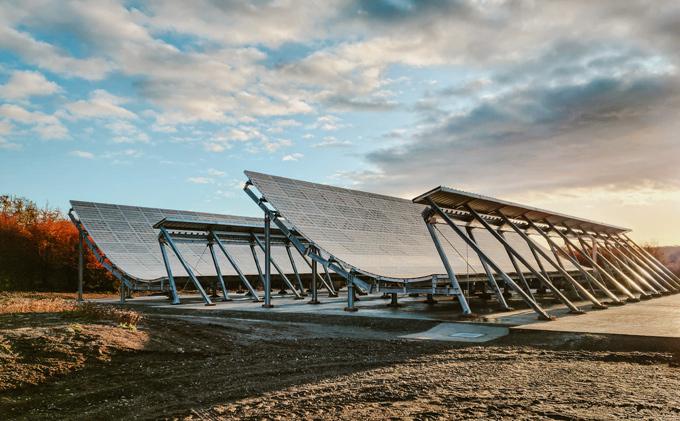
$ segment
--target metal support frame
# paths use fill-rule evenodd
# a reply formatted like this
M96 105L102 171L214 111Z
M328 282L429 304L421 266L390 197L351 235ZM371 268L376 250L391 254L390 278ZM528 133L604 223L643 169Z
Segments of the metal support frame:
M211 256L216 272L216 277L221 287L223 296L221 301L232 301L228 294L228 290L223 277L214 249L214 243L211 237L208 242L208 246ZM214 290L215 296L217 291L216 292L217 287L215 285Z
M160 234L164 239L166 243L171 249L183 267L204 301L206 306L211 306L215 305L208 296L197 278L186 261L185 260L176 246L170 235L165 228L161 227L160 230ZM171 276L169 271L168 273L169 277ZM168 264L165 269L169 268Z
M633 294L615 278L601 267L586 251L581 251L582 255L598 272L601 276L605 277L610 284L614 285L615 288L628 297L627 301L638 301L638 298ZM566 243L569 246L576 250L580 250L580 248L573 243L568 237L547 220L542 221ZM600 288L618 304L620 300L617 296L616 299L612 298L613 293L607 293L608 289L603 286ZM591 280L596 278L592 277Z
M645 291L631 278L608 259L603 254L598 252L596 245L591 246L586 243L581 236L580 236L570 228L567 228L568 232L576 236L582 247L582 249L586 254L590 251L596 256L595 260L600 259L605 263L605 266L609 267L611 271L626 282L626 284L634 290L639 293L642 298L648 297L650 295Z
M307 303L312 304L319 304L317 287L316 283L316 279L318 275L318 262L314 259L312 259L311 266L312 271L311 284L311 300ZM313 251L317 251L314 247L309 249Z
M630 245L649 260L653 265L657 267L660 271L664 273L672 280L676 287L676 288L680 289L680 278L671 271L650 253L642 247L629 238L626 234L622 234L623 239L625 239L626 243Z
M170 288L172 304L180 304L180 301L171 267L165 246L165 240L163 236L159 236L158 240L163 260L166 270L168 276L168 280Z
M507 303L504 296L497 283L494 275L484 259L480 258L480 262L486 274L488 284L490 288L494 293L498 301L505 310L513 310ZM466 227L466 232L471 241L472 241L476 244L478 244L472 231L472 227Z
M267 252L266 235L266 230L265 229L265 244L263 245L256 235L252 234L252 237L255 242L265 253L265 257L266 259L268 254L268 260L274 267L286 285L292 290L296 297L296 299L302 299L302 297L298 291L295 288L276 261L271 257L271 243L269 247L269 252ZM269 282L269 286L271 289L271 280ZM267 277L265 269L265 280ZM271 278L271 272L268 276ZM266 264L265 268L267 268L268 264Z
M514 268L515 272L522 283L528 295L530 295L535 301L535 298L532 292L529 284L526 278L520 268L515 257L511 251L509 247L505 247L506 252L510 261ZM503 231L499 228L497 231L499 235L501 235L505 239Z
M251 241L250 246L251 252L253 256L253 259L257 269L260 282L264 289L265 280L261 265L255 249L255 245L254 241Z
M232 267L236 272L243 285L247 288L251 295L254 302L259 302L260 299L255 290L241 270L236 261L233 257L228 251L217 234L210 230L210 237L218 246L222 253L227 259ZM260 270L259 261L256 261L256 265L259 272ZM219 269L216 262L216 269L220 270Z
M328 290L329 296L330 297L336 297L339 295L338 294L335 290L327 265L324 265L324 274L325 284ZM348 283L349 282L351 277L350 275L347 279ZM351 276L351 272L350 270L350 274Z
M673 280L668 274L661 270L650 260L643 254L638 251L637 249L620 237L612 235L610 238L620 245L620 247L632 256L644 267L651 273L656 275L658 280L664 284L670 290L676 292L680 290L680 285Z
M347 288L347 306L343 310L350 312L355 312L359 309L355 307L354 286L354 278L355 276L353 271L350 271L350 275L348 279Z
M571 302L550 280L538 271L518 252L500 235L471 207L466 204L465 207L472 217L480 223L498 241L508 250L512 252L519 261L523 265L548 288L556 295L558 299L566 305L572 313L580 313L584 312ZM502 213L498 210L496 213L501 217L503 221L516 231L527 243L530 248L536 248L534 242ZM595 306L603 306L596 298L588 294L588 297ZM580 286L565 270L561 274L570 281ZM552 263L542 249L537 248L537 250L547 261ZM555 265L558 271L563 270L559 266Z
M304 289L304 286L302 282L301 277L298 270L292 254L290 248L290 244L288 241L285 245L286 251L297 282L299 290L301 296L305 296L307 295Z
M78 285L77 302L83 302L83 289L84 267L84 259L83 234L82 230L78 230L79 234L78 251ZM121 281L121 287L123 284Z
M631 276L638 280L638 282L647 287L650 292L654 295L660 295L668 291L664 286L659 283L626 255L614 247L609 240L595 231L594 237L599 240L605 250L614 260L618 262L620 267L625 268Z
M527 218L524 218L531 228L538 232L554 249L561 252L568 259L571 264L575 266L584 277L593 284L616 304L622 304L622 301L601 282L585 268L572 256L556 244L552 238L535 224L535 223ZM581 288L577 288L581 291L585 290L586 294L593 296L582 285ZM556 227L549 225L552 229L556 231ZM566 237L562 238L566 240Z
M472 313L466 298L455 274L450 264L448 257L445 252L437 235L434 227L424 213L425 224L429 232L446 272L450 283L455 295L458 296L459 304L464 315L469 315Z
M505 215L500 210L495 213L500 216L502 220L512 228L528 245L542 270L545 271L539 257L539 255L558 272L565 279L593 304L594 308L606 308L606 306L601 302L575 279L561 266L556 262L532 239ZM559 291L556 287L551 287L551 283L549 279L547 285L550 289ZM559 292L558 297L568 300L561 292Z
M253 235L252 237L263 250L265 255L264 284L264 302L263 307L268 308L274 307L271 303L271 234L270 230L271 222L270 216L267 212L264 217L265 246L262 246L257 238Z
M327 290L330 291L332 290L332 285L327 284L325 279L317 272L317 276L316 277ZM306 255L301 252L296 248L296 249L302 258L309 267L312 268L312 263L311 265L310 259L308 259ZM308 254L312 254L312 249L310 248L308 249L307 250ZM322 265L325 260L320 263L322 263ZM316 251L313 253L317 253Z
M429 196L427 200L432 211L444 220L457 235L466 242L468 246L484 260L497 274L501 276L505 283L518 293L527 304L538 314L540 318L547 320L552 320L551 316L533 299L526 293L487 255L477 245L477 244L468 237L463 230L458 227L451 219Z
M312 260L328 266L333 271L347 280L349 276L349 271L339 264L335 263L332 258L328 259L324 258L319 252L310 252L309 248L313 245L306 246L294 235L291 232L285 224L279 219L279 215L265 204L267 200L263 197L258 197L251 189L252 184L249 180L244 186L244 190L249 197L256 203L265 214L270 216L271 220L296 249L303 255L309 256ZM364 291L368 291L371 287L365 282L356 278L353 280L354 286Z

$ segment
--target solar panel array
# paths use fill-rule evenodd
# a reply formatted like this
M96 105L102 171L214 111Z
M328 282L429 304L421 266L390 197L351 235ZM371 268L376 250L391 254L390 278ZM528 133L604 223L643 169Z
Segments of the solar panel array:
M395 278L410 279L446 273L421 215L425 206L404 199L246 171L246 176L267 200L301 234L337 259L357 269L376 276ZM442 228L440 238L454 271L459 274L480 274L484 273L478 258L457 235L448 228ZM504 248L484 229L474 229L475 237L486 253L491 256L507 274L515 272ZM535 262L525 242L515 233L507 232L505 237L531 263ZM550 269L546 262L546 269Z
M225 224L251 225L260 228L263 224L262 219L256 218L195 212L78 201L71 201L71 205L85 229L98 247L115 266L133 278L146 281L159 279L167 276L158 241L158 230L152 228L154 224L164 218L173 218L194 221L207 221ZM209 251L205 243L176 243L182 255L198 276L215 276L215 271ZM226 248L234 257L245 275L257 275L257 270L250 248L247 244L225 244ZM286 273L294 273L284 247L272 246L272 256ZM235 271L224 256L216 249L221 270L225 276L236 275ZM184 270L172 252L168 249L172 269L175 276L187 276ZM309 272L308 266L293 249L298 270L303 273ZM262 265L264 256L260 249L255 247Z

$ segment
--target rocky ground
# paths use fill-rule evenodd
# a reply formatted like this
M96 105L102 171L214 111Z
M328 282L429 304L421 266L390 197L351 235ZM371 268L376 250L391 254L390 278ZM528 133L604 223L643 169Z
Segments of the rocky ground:
M3 419L288 419L481 419L680 419L680 371L675 360L676 343L661 345L583 335L514 334L483 346L448 343L401 340L398 335L428 329L428 323L395 321L371 322L360 319L294 321L278 320L257 320L223 316L200 317L184 314L146 314L133 325L119 321L121 316L104 311L83 313L73 309L32 312L29 308L0 315L0 413Z

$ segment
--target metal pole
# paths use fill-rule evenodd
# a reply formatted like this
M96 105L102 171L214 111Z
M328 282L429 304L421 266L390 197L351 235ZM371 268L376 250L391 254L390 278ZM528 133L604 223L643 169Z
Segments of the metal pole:
M265 258L264 283L264 302L263 307L268 308L274 307L271 303L271 235L270 230L271 220L268 213L265 213L264 220L265 242L264 248ZM260 242L253 236L258 243Z
M640 286L635 283L632 278L625 274L622 270L617 267L608 259L601 253L597 249L597 245L590 246L579 236L577 236L578 240L581 245L583 250L587 253L589 249L598 257L604 262L606 266L610 268L617 276L625 281L629 286L640 294L641 298L645 298L649 296L649 294L643 290ZM569 228L568 229L573 235L577 235L574 231Z
M548 279L539 272L516 250L501 236L473 209L469 205L465 205L465 209L469 212L472 217L491 233L491 235L515 255L516 259L522 264L536 277L556 295L558 299L566 305L572 313L583 313L583 311L577 307ZM508 219L500 211L499 214L507 224L509 224L531 247L532 241ZM573 280L566 271L562 274L566 276L568 280ZM593 305L602 305L593 297ZM543 252L543 250L538 251Z
M215 305L210 299L203 288L186 261L185 261L176 245L169 234L166 229L161 227L160 231L164 238L167 244L171 249L183 267L204 301L206 306L213 306Z
M497 283L494 275L489 267L484 260L480 258L480 262L486 274L489 286L493 291L502 307L507 310L513 310L507 303L504 296ZM468 226L466 229L467 234L470 239L477 244L477 242L471 228Z
M271 256L271 243L270 246L270 250L269 254L270 256L269 261L274 267L277 271L285 284L291 289L296 296L296 299L301 299L301 296L292 284L282 269ZM259 239L253 233L253 238L257 245L266 252L266 244L263 246Z
M617 236L611 235L607 236L618 245L621 250L627 254L646 269L650 275L655 275L658 282L662 284L670 291L677 291L678 288L670 277L665 273L654 267L645 257L632 247Z
M215 242L218 246L231 265L237 273L243 285L245 285L252 297L253 301L258 302L260 301L255 289L250 283L243 273L235 260L231 255L223 244L220 239L215 233L211 231L211 235ZM255 261L257 266L259 272L259 262Z
M165 242L162 236L159 236L159 244L164 263L168 277L168 280L170 287L172 303L173 305L180 304L180 300L177 291L171 267L167 253L165 249Z
M650 253L647 250L640 246L632 240L625 234L620 234L626 241L630 245L643 256L647 257L649 262L655 266L661 271L667 275L673 282L676 286L676 288L680 288L680 279L671 271Z
M316 279L318 275L318 270L317 263L316 259L311 259L311 266L312 272L311 287L312 299L307 303L312 304L319 304L317 288L316 283ZM310 248L310 252L315 252L317 248Z
M324 264L324 279L326 279L326 284L328 285L332 285L333 283L331 277L329 273L328 266ZM329 294L328 296L331 297L337 297L338 295L333 286L333 288L328 290Z
M290 245L291 244L287 243L285 245L286 251L290 261L299 289L300 294L301 296L305 296L307 295L305 291L304 290L304 286L301 279L300 275L298 271L290 249Z
M252 243L251 241L250 247L253 257L258 273L258 275L260 282L263 285L263 289L264 287L265 282L263 272L255 248L254 239Z
M328 291L332 291L335 292L333 287L332 286L327 284L325 279L319 274L317 272L317 277ZM307 255L306 257L301 251L296 248L296 249L302 258L309 267L312 268L312 263L311 265L310 260L316 260L313 258L307 259ZM317 253L312 251L311 245L308 252L311 254L312 253ZM353 283L356 289L357 280L356 278L353 282ZM313 249L316 250L316 248Z
M84 267L84 256L83 237L83 233L82 228L78 227L79 234L78 251L78 258L78 289L77 302L83 302L83 289ZM121 288L123 284L121 280Z
M214 249L213 239L210 237L208 245L210 252L215 268L216 272L216 276L220 285L222 289L223 295L222 301L232 301L228 294L228 290L223 277Z
M454 293L458 298L461 309L464 315L469 315L472 313L466 298L455 274L451 266L448 258L441 244L434 228L428 218L425 212L423 215L426 225L443 265Z
M520 268L513 254L508 247L505 247L508 256L515 271L526 291L528 295L530 295L535 301L535 298L532 292L528 282L526 278ZM499 234L505 238L504 234L499 228L497 231Z
M627 296L627 300L633 302L640 300L632 294L627 288L620 283L611 275L606 271L584 250L581 255L604 277L621 292ZM574 249L579 251L579 247L574 244L569 238L560 231L551 223L547 220L542 220L547 226L561 237L563 241ZM611 292L607 294L608 288L600 287L611 299ZM620 301L618 297L613 301L618 303ZM573 263L575 259L570 259ZM599 281L596 285L600 286ZM593 277L591 280L596 278Z
M347 307L344 308L345 311L351 312L355 312L358 310L355 306L354 299L354 284L353 286L354 273L350 271L350 275L347 279L347 288L348 292L347 303Z
M630 275L631 275L650 290L655 295L661 295L662 292L666 292L668 291L664 286L659 283L638 265L634 262L626 255L612 245L606 238L595 232L595 238L599 239L604 248L609 256L618 262L620 266L626 269Z
M427 199L432 210L444 220L454 232L466 242L468 246L480 256L480 259L484 259L490 267L500 275L506 283L512 287L523 299L539 316L541 318L547 320L552 320L551 316L535 301L527 294L506 274L501 270L499 266L478 247L476 243L469 238L451 219L429 196Z

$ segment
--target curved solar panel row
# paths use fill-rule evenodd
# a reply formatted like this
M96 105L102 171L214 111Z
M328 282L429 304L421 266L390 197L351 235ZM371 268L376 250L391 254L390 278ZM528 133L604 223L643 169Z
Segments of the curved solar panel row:
M71 201L71 205L81 223L96 245L116 267L132 278L143 281L150 281L167 277L158 242L158 231L153 228L154 224L164 218L172 218L195 221L207 221L225 224L253 225L253 227L263 227L262 219L256 218L185 211L77 201ZM208 247L203 243L188 243L176 242L180 252L198 276L216 276ZM234 258L245 275L257 275L257 270L250 247L246 244L224 244ZM285 273L294 273L284 247L272 246L272 256ZM217 252L221 270L224 276L235 276L236 272L221 253ZM186 276L185 271L172 252L168 250L174 276ZM299 255L294 254L297 267L301 273L309 273L309 268ZM260 249L255 247L262 265L264 256Z
M344 263L372 276L400 279L416 279L446 273L421 215L426 206L413 203L409 200L371 193L296 180L254 172L246 171L246 176L266 199L299 233L325 251ZM458 274L484 274L483 269L476 254L468 249L464 241L448 228L442 228L439 233L441 240L454 271ZM516 272L504 248L489 232L483 229L473 228L475 238L482 248L507 274ZM525 242L515 232L506 232L505 237L532 265L536 262ZM546 270L551 271L552 267L543 259ZM565 262L567 269L572 267Z

